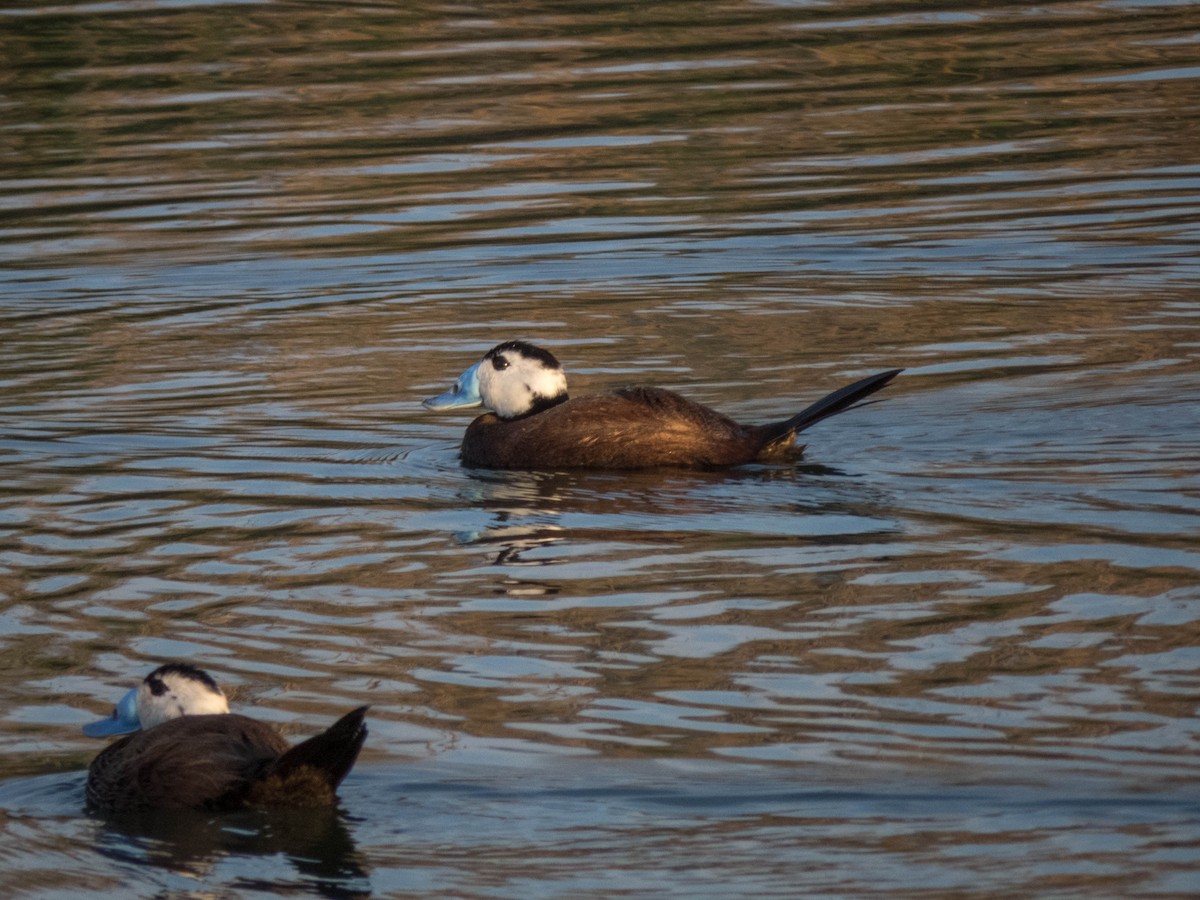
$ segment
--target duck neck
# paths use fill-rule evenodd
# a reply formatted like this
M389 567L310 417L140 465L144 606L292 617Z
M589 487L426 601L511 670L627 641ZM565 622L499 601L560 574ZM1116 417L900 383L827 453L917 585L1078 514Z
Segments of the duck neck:
M506 421L515 421L536 415L567 401L570 397L565 391L553 397L536 397L533 404L528 411L512 418Z

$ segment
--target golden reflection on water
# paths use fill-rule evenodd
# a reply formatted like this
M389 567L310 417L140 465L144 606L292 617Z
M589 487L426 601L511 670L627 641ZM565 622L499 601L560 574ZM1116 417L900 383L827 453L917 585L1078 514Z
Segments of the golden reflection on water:
M490 9L430 5L148 4L9 9L0 24L0 292L0 764L13 790L62 816L7 850L22 884L109 887L113 864L77 852L96 838L69 803L73 784L22 779L82 765L95 749L76 730L160 658L195 657L231 686L237 707L304 735L350 704L371 702L372 735L345 805L361 818L333 855L363 865L377 890L510 887L536 846L546 893L629 887L563 877L556 866L660 869L673 847L686 862L717 854L752 889L864 890L855 877L796 877L868 860L899 888L977 886L1016 845L1030 864L1005 884L1109 889L1143 874L1166 891L1195 863L1192 807L1108 807L1107 867L1093 868L1089 816L985 795L995 829L959 817L947 783L1091 777L1161 796L1195 782L1197 355L1197 82L1188 6L1081 2L946 9L872 4L602 4L566 11L531 2ZM467 416L429 414L418 405L491 345L516 336L544 342L565 362L576 394L637 381L672 387L747 422L780 418L857 375L906 365L883 402L814 428L803 465L722 473L491 473L461 470L454 456ZM859 784L867 799L779 801L743 790L741 762L769 762L775 779L935 781L925 805ZM543 797L456 792L436 766L454 758L479 778L514 760L529 790L560 756L589 763ZM627 778L699 818L617 803L609 816L577 798L588 778L611 801ZM677 777L627 768L650 759L717 767L690 795ZM594 857L568 854L577 828L637 836L645 856L593 835ZM395 807L423 814L420 833L396 836ZM243 860L204 869L220 885L242 878ZM487 824L531 822L527 844ZM271 872L281 890L306 877L283 865ZM122 833L105 844L119 856L140 845Z

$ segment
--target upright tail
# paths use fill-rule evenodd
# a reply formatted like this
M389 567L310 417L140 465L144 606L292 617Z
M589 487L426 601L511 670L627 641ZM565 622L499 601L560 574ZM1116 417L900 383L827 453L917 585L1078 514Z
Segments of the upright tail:
M855 407L861 401L890 383L904 369L894 369L861 379L826 396L785 421L762 426L763 448L759 457L779 449L782 444L790 445L796 434L824 419Z
M347 713L325 731L294 746L280 756L265 774L261 782L258 801L275 805L314 806L332 804L335 800L336 789L355 763L368 733L364 720L368 707L364 706Z

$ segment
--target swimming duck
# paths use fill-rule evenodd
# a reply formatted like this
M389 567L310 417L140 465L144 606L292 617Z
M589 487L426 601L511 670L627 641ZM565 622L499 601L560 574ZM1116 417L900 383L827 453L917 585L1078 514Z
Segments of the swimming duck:
M229 711L225 695L209 674L187 663L169 663L158 667L123 697L109 717L83 727L84 734L95 737L128 734L102 751L89 766L86 793L89 809L109 813L175 808L226 810L253 805L307 807L333 805L339 783L351 769L366 738L365 705L345 715L323 733L292 746L269 725Z
M794 444L796 434L823 419L850 408L889 383L902 369L894 369L865 378L826 396L789 419L765 425L744 425L669 390L642 386L573 398L568 395L566 377L557 359L548 351L520 340L498 344L462 374L451 390L422 402L428 409L439 410L485 406L489 411L469 424L460 449L463 464L501 469L566 468L627 469L662 467L719 468L759 461L794 459L804 450Z

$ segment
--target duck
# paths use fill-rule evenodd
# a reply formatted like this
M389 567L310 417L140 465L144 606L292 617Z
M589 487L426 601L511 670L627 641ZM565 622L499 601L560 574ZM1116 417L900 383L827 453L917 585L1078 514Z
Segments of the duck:
M438 411L481 406L489 410L469 423L460 448L463 465L496 469L642 469L659 467L717 469L759 462L796 460L805 449L794 442L797 434L824 419L851 408L890 383L903 369L894 369L864 378L825 396L790 418L763 425L745 425L672 391L650 386L637 386L570 398L564 370L552 352L522 340L510 340L497 345L462 373L450 390L422 402L426 408Z
M188 662L171 662L158 666L116 704L110 716L82 727L85 736L127 735L101 751L89 766L86 788L87 807L93 812L109 814L168 809L230 810L254 806L277 807L328 807L335 804L337 787L353 766L366 738L365 705L349 712L322 733L293 746L269 725L230 711L224 692L207 672Z

